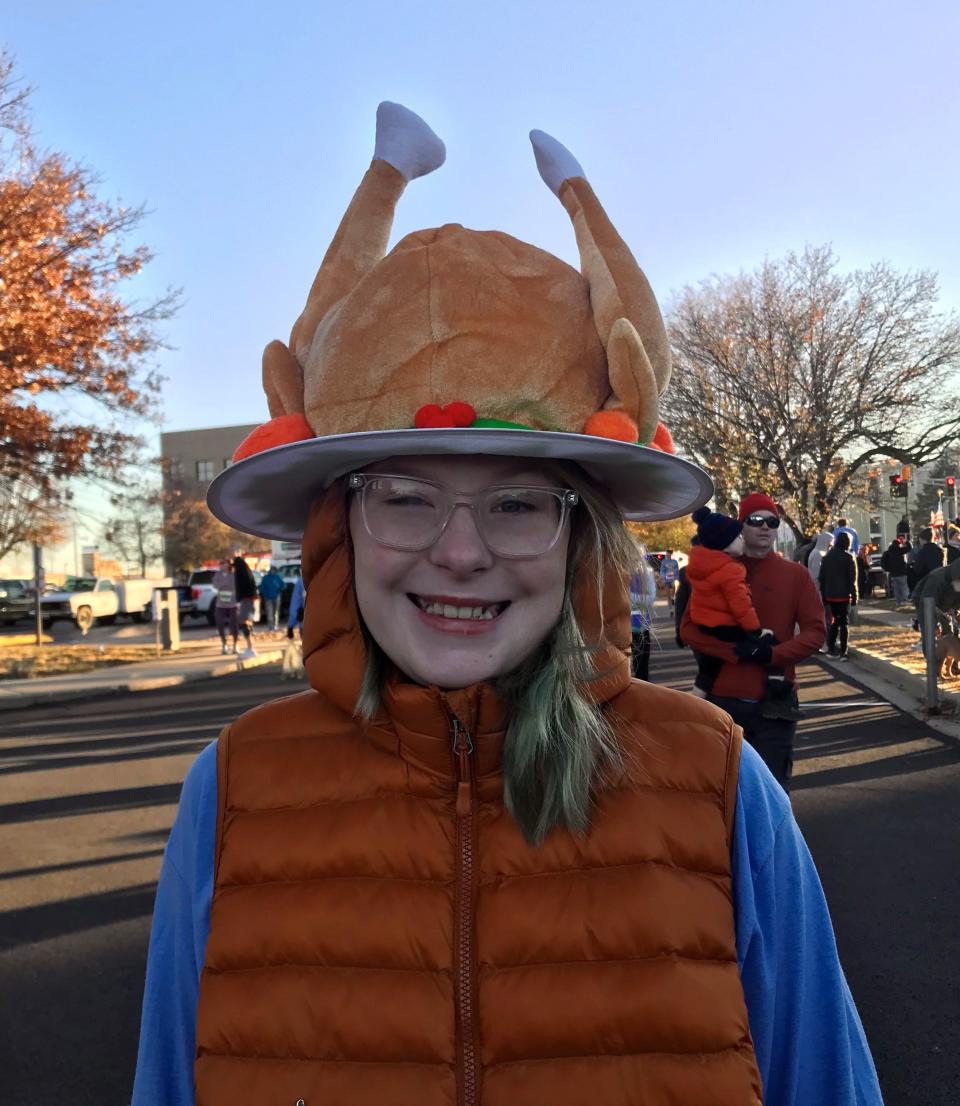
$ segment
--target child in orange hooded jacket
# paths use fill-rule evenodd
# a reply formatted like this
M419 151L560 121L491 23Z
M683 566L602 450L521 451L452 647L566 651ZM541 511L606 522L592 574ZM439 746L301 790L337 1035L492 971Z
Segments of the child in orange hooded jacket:
M697 525L697 539L690 549L686 577L690 587L689 609L691 620L702 629L723 640L734 642L749 637L773 636L772 631L761 627L746 581L746 570L739 558L743 556L742 522L701 506L691 517ZM766 692L763 703L763 713L767 717L797 720L801 715L793 703L793 684L786 679L782 669L771 666L767 669ZM698 669L693 691L700 697L708 698L721 663L717 658L695 651Z

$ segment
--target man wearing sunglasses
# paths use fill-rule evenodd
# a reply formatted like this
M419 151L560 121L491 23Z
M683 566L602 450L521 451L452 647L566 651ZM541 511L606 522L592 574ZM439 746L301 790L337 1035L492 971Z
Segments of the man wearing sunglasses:
M726 643L699 629L685 611L680 630L682 640L694 649L723 660L709 699L726 711L743 730L747 740L754 746L776 779L788 791L793 764L793 748L796 722L764 716L763 700L767 668L772 665L783 669L787 680L795 681L794 665L819 650L825 639L825 624L821 599L807 569L774 553L775 536L780 523L776 504L765 493L753 492L741 501L738 516L743 524L744 562L753 605L762 625L774 630L775 645L765 639Z

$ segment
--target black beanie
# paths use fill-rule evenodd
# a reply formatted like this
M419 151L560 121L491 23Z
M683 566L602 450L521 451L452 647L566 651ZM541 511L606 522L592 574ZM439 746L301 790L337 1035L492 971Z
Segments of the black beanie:
M697 534L702 545L712 550L722 550L728 547L742 532L742 523L735 519L716 512L712 512L706 507L702 507L693 513L692 518L697 525Z

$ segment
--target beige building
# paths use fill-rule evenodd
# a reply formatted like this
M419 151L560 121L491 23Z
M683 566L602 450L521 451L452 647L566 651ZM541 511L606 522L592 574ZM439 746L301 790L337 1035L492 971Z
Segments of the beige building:
M218 473L230 465L234 450L258 424L251 424L162 433L160 439L164 492L178 492L190 499L204 499L209 484Z

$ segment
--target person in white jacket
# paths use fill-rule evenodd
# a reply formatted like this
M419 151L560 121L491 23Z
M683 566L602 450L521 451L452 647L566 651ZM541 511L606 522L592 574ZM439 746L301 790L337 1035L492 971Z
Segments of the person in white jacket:
M809 556L807 563L808 570L815 584L819 585L820 568L823 558L833 544L833 534L828 531L822 531L818 536L814 547Z
M834 535L828 531L822 531L817 537L815 545L808 558L807 567L819 593L819 581L821 566L824 557L833 545ZM830 614L825 610L824 617L828 635L832 619ZM828 651L824 645L818 652L823 653Z

